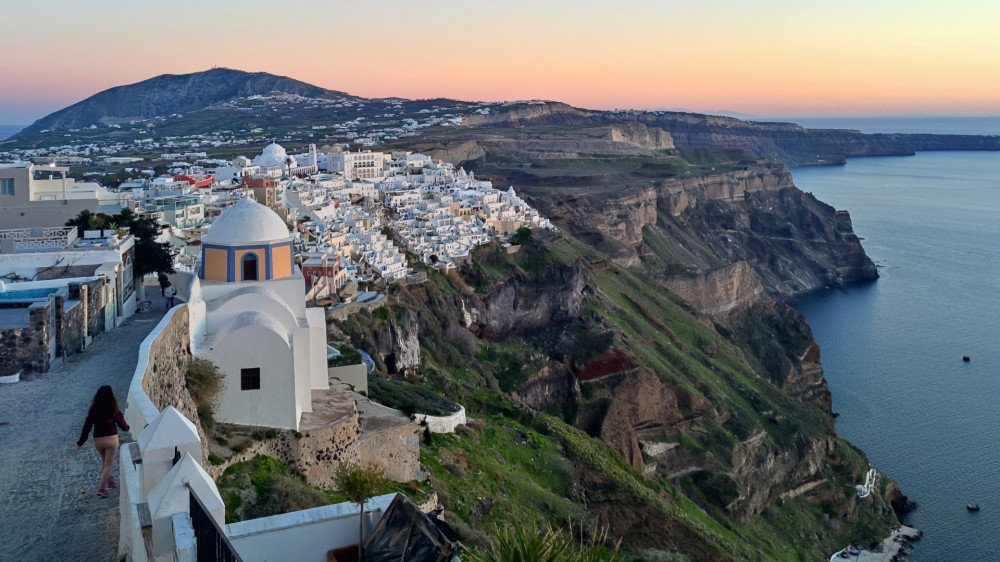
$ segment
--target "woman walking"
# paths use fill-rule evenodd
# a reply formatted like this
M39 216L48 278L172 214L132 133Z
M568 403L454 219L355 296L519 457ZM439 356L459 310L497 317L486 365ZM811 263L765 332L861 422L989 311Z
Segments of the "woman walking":
M116 486L115 482L111 475L112 466L118 446L117 426L126 431L130 429L118 407L112 388L108 384L99 388L91 403L83 430L77 444L78 451L86 441L92 427L95 447L102 462L102 473L97 495L102 498L106 498L109 494L108 489Z

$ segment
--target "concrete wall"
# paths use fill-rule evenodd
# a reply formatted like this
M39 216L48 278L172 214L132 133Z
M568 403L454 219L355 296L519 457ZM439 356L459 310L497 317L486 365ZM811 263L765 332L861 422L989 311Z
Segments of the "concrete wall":
M358 540L360 508L356 503L342 503L226 525L226 532L237 551L245 562L257 562L290 560L289 545L294 545L294 560L306 562L326 562L328 550L356 545ZM366 503L365 516L365 536L372 530L396 494L388 494L373 498Z
M453 433L459 425L463 425L467 422L465 409L462 405L459 411L449 416L431 416L424 414L414 414L414 421L419 422L426 421L427 427L434 433Z
M339 367L331 367L327 368L328 377L337 379L344 383L351 385L355 392L367 394L368 390L367 367L364 363L359 364Z

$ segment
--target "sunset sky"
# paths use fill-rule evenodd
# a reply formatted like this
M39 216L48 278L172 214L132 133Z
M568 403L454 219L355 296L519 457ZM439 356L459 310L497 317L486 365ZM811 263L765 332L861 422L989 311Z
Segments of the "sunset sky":
M1000 115L1000 1L904 1L710 0L679 2L668 0L551 0L480 2L470 0L346 2L327 0L278 1L128 0L23 0L3 3L4 31L0 36L0 76L0 124L25 124L105 89L166 73L183 74L219 66L284 75L324 87L370 97L446 97L470 100L553 99L588 108L681 108L707 112L727 110L760 116Z

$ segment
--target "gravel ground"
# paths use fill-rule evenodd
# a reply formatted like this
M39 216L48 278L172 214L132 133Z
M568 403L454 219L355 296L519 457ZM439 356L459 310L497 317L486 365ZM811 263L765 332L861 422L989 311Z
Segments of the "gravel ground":
M0 546L0 561L68 560L105 561L116 559L119 532L118 489L112 490L109 498L101 499L96 494L100 476L100 463L91 437L79 452L75 444L81 432L90 401L99 386L110 383L123 411L128 385L136 366L139 345L164 315L164 301L156 292L157 287L147 287L146 296L153 301L152 310L134 315L118 328L97 336L89 347L43 375L22 375L21 383L0 385ZM120 433L120 443L132 441L126 433Z

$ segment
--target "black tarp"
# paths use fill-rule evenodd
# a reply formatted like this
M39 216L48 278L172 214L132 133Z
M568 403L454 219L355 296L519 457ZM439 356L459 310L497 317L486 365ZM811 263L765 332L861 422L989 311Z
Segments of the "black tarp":
M462 546L454 539L454 534L442 529L443 523L419 510L416 505L402 494L397 494L364 543L366 562L445 562L456 560Z

